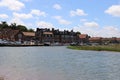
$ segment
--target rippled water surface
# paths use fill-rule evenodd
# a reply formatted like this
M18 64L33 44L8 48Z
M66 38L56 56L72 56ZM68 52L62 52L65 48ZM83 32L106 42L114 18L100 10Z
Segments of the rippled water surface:
M0 77L4 77L5 80L120 80L120 53L118 52L113 52L99 51L101 52L95 51L84 51L67 49L66 47L0 47Z

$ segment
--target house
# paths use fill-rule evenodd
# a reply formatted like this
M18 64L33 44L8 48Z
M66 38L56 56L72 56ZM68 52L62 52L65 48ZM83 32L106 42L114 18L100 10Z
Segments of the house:
M84 43L88 43L89 41L89 36L86 34L80 34L79 37L79 43L84 44Z
M54 29L53 27L52 29L54 41L54 43L61 43L61 37L59 29L55 30Z
M35 40L35 32L21 32L23 33L23 37L24 41L28 41Z
M23 34L20 30L17 30L7 29L3 29L1 30L0 31L0 39L10 41L22 41L23 37L22 38Z
M26 44L32 45L35 44L35 32L22 32L23 34L23 43Z
M68 43L78 42L78 34L75 32L72 31L74 30L68 31L65 30L60 32L61 38L61 43L67 43L70 44Z
M41 43L50 42L48 43L53 43L53 39L54 35L53 37L53 32L49 30L51 29L44 28L46 29L40 28L41 29L37 28L37 30L35 34L36 38L37 44Z
M46 43L46 42L53 43L53 33L49 31L45 32L43 32L43 42Z
M65 31L62 31L60 35L61 35L61 43L71 43L71 36L69 31L63 30Z
M120 43L120 38L116 38L117 42Z
M111 38L102 38L102 44L106 44L115 43L119 43L119 38L113 37Z
M89 43L97 45L95 44L102 44L102 37L93 37L89 38Z
M13 41L20 41L20 43L23 39L23 33L19 30L13 30L11 31L9 37L10 35L10 40Z
M35 40L35 33L33 32L23 32L19 30L6 29L2 29L1 31L0 29L0 39L6 41L13 42L17 43L15 42L23 43L27 41L28 42Z
M76 42L78 40L78 36L76 32L73 32L73 30L69 31L68 30L60 31L57 29L56 31L53 27L52 30L45 28L37 28L37 30L35 34L37 43L39 43L37 44L46 42L53 43L63 43L61 44L67 43L65 44L69 43L67 44L74 42Z

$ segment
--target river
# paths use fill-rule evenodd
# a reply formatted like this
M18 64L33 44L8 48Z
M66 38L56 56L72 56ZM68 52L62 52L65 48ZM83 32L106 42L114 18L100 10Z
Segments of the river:
M4 80L120 80L120 53L118 52L97 51L93 51L75 50L67 49L66 47L62 46L57 46L53 47L0 47L0 77L4 77Z

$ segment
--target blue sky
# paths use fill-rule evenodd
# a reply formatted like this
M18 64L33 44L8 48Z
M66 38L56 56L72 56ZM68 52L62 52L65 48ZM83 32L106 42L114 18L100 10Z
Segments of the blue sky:
M120 0L75 0L77 1L73 0L0 0L0 21L6 21L10 24L16 22L14 23L25 25L26 27L35 29L39 27L40 28L54 28L62 30L69 30L73 29L75 31L79 31L83 34L87 34L93 37L95 36L104 37L120 37Z

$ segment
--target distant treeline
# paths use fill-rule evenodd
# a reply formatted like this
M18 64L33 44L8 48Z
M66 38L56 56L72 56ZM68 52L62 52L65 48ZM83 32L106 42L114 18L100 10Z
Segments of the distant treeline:
M0 30L3 29L7 28L10 29L23 31L28 32L34 32L34 31L31 27L29 30L26 26L22 25L18 25L15 23L11 23L9 26L8 23L6 21L2 21L0 24Z

